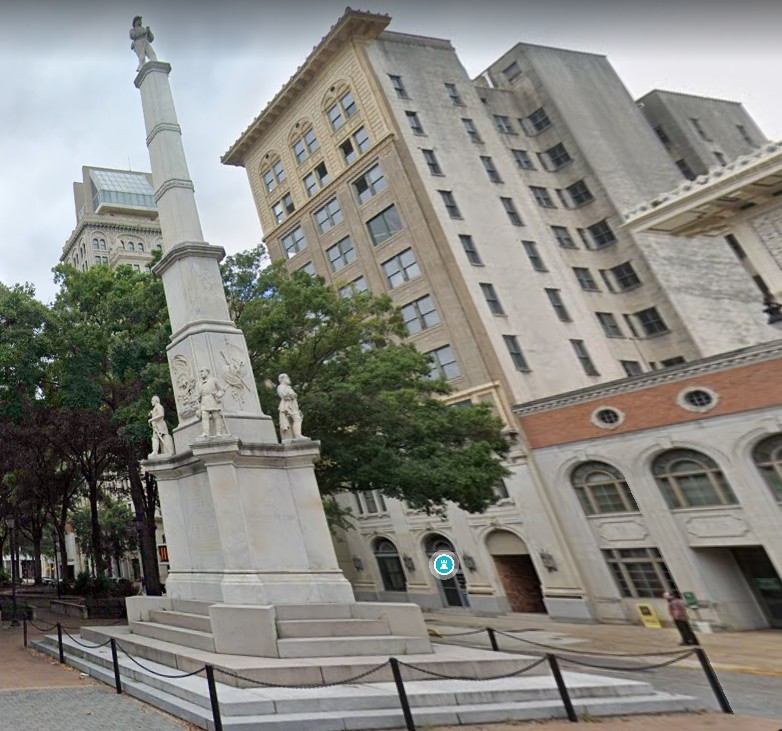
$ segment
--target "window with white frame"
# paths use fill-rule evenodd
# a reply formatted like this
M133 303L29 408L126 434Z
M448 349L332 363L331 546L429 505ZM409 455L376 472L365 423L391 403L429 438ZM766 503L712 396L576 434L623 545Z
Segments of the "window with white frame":
M280 201L278 201L272 205L272 212L277 223L281 223L287 216L294 212L295 208L292 197L290 193L286 193Z
M426 353L433 359L429 377L435 379L442 378L440 379L448 380L459 377L461 373L453 351L450 345L446 345Z
M588 515L629 512L638 512L639 508L622 473L616 468L609 464L598 461L583 462L575 468L571 474L571 483L584 511Z
M343 126L346 120L355 115L358 111L357 106L351 91L348 91L340 96L339 100L332 105L327 111L327 116L332 127L335 131Z
M301 226L297 226L291 231L280 238L280 242L285 253L286 258L290 258L299 252L307 248L307 244L304 233Z
M641 548L613 549L604 549L603 554L607 564L613 575L622 596L630 598L659 598L664 592L676 592L676 587L658 549L654 547L645 547Z
M375 164L370 168L359 178L353 182L353 187L360 205L366 202L386 188L386 181L380 164Z
M333 272L337 272L356 260L356 254L352 239L348 236L339 241L334 245L325 250L331 268Z
M343 214L339 202L336 198L332 198L329 202L315 211L313 215L316 224L321 234L329 230L343 220Z
M417 278L420 274L420 269L412 249L407 249L382 263L382 268L387 281L390 288L393 289L412 279Z
M413 335L440 323L440 318L431 295L425 295L401 307L401 312L405 326L409 335Z
M319 144L313 129L309 128L297 139L293 142L292 147L293 152L298 164L302 164L307 158L319 149Z
M309 197L312 197L318 190L327 185L330 179L325 163L321 162L307 175L303 179L305 189Z
M283 165L281 160L277 159L261 174L266 192L272 192L277 186L285 181L286 177Z
M652 464L652 473L670 509L719 505L733 505L739 502L722 471L714 460L703 453L690 449L671 449L657 456Z
M380 213L368 221L366 225L373 243L376 246L384 242L398 232L401 231L403 227L401 219L395 205L391 205Z

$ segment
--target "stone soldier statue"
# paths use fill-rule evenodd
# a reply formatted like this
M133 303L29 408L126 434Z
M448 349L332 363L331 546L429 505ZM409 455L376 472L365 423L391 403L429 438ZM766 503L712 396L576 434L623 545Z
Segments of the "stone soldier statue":
M129 32L129 36L132 41L131 48L136 54L139 60L137 71L140 71L146 60L157 61L156 55L151 45L154 37L148 25L146 28L142 24L142 16L136 16L133 20L132 27Z
M301 431L303 418L298 405L297 395L291 385L289 376L283 373L279 375L277 393L280 399L279 408L279 423L282 442L308 438L303 436Z
M200 379L198 394L199 408L197 413L201 421L202 429L202 437L212 436L210 426L214 423L216 437L228 434L222 411L222 399L224 392L216 379L208 368L204 368L199 371Z
M174 450L173 440L169 433L167 425L164 418L165 414L163 406L161 405L159 397L156 395L151 398L152 409L149 413L150 417L148 421L152 429L152 450L148 458L152 458L158 455L173 454Z

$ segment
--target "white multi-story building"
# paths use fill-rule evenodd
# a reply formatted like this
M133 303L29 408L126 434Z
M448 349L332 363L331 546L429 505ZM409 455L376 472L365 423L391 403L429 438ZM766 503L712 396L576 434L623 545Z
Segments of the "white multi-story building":
M454 402L489 401L506 422L514 447L508 463L513 475L500 488L500 501L483 515L471 515L451 507L443 518L421 515L377 494L361 494L354 506L357 526L337 547L360 599L414 600L425 606L470 606L482 610L548 611L552 616L580 619L601 618L561 517L510 406L673 366L774 338L757 303L757 289L724 240L696 250L665 234L635 234L623 227L621 213L681 182L683 172L603 56L520 43L473 80L469 77L449 41L386 31L389 17L348 10L223 157L224 163L245 167L271 255L294 269L319 274L337 287L389 294L402 309L411 342L433 357L433 372L450 380ZM426 568L428 554L452 546L462 557L463 574L450 582L435 581ZM744 110L732 105L751 140L765 140ZM727 153L733 150L716 127L714 144Z

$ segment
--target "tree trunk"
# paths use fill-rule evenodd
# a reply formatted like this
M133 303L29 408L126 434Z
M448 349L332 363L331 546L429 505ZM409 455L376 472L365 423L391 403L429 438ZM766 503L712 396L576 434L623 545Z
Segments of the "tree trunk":
M42 548L42 530L38 528L34 528L32 531L33 557L33 576L35 585L42 585L42 568L41 564Z
M98 512L98 481L89 482L89 497L91 517L91 524L92 550L93 554L92 559L96 576L106 575L106 562L103 549L102 540L102 534Z
M139 537L139 546L146 593L151 596L160 596L162 592L157 552L156 537L155 511L157 503L157 491L154 479L148 477L146 486L140 475L138 462L133 461L127 465L131 497L136 515Z

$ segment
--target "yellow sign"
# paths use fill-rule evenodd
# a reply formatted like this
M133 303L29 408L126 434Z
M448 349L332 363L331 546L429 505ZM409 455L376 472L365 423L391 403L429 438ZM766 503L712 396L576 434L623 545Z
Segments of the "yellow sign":
M643 624L646 628L662 628L659 618L652 606L648 604L638 604L636 606Z

